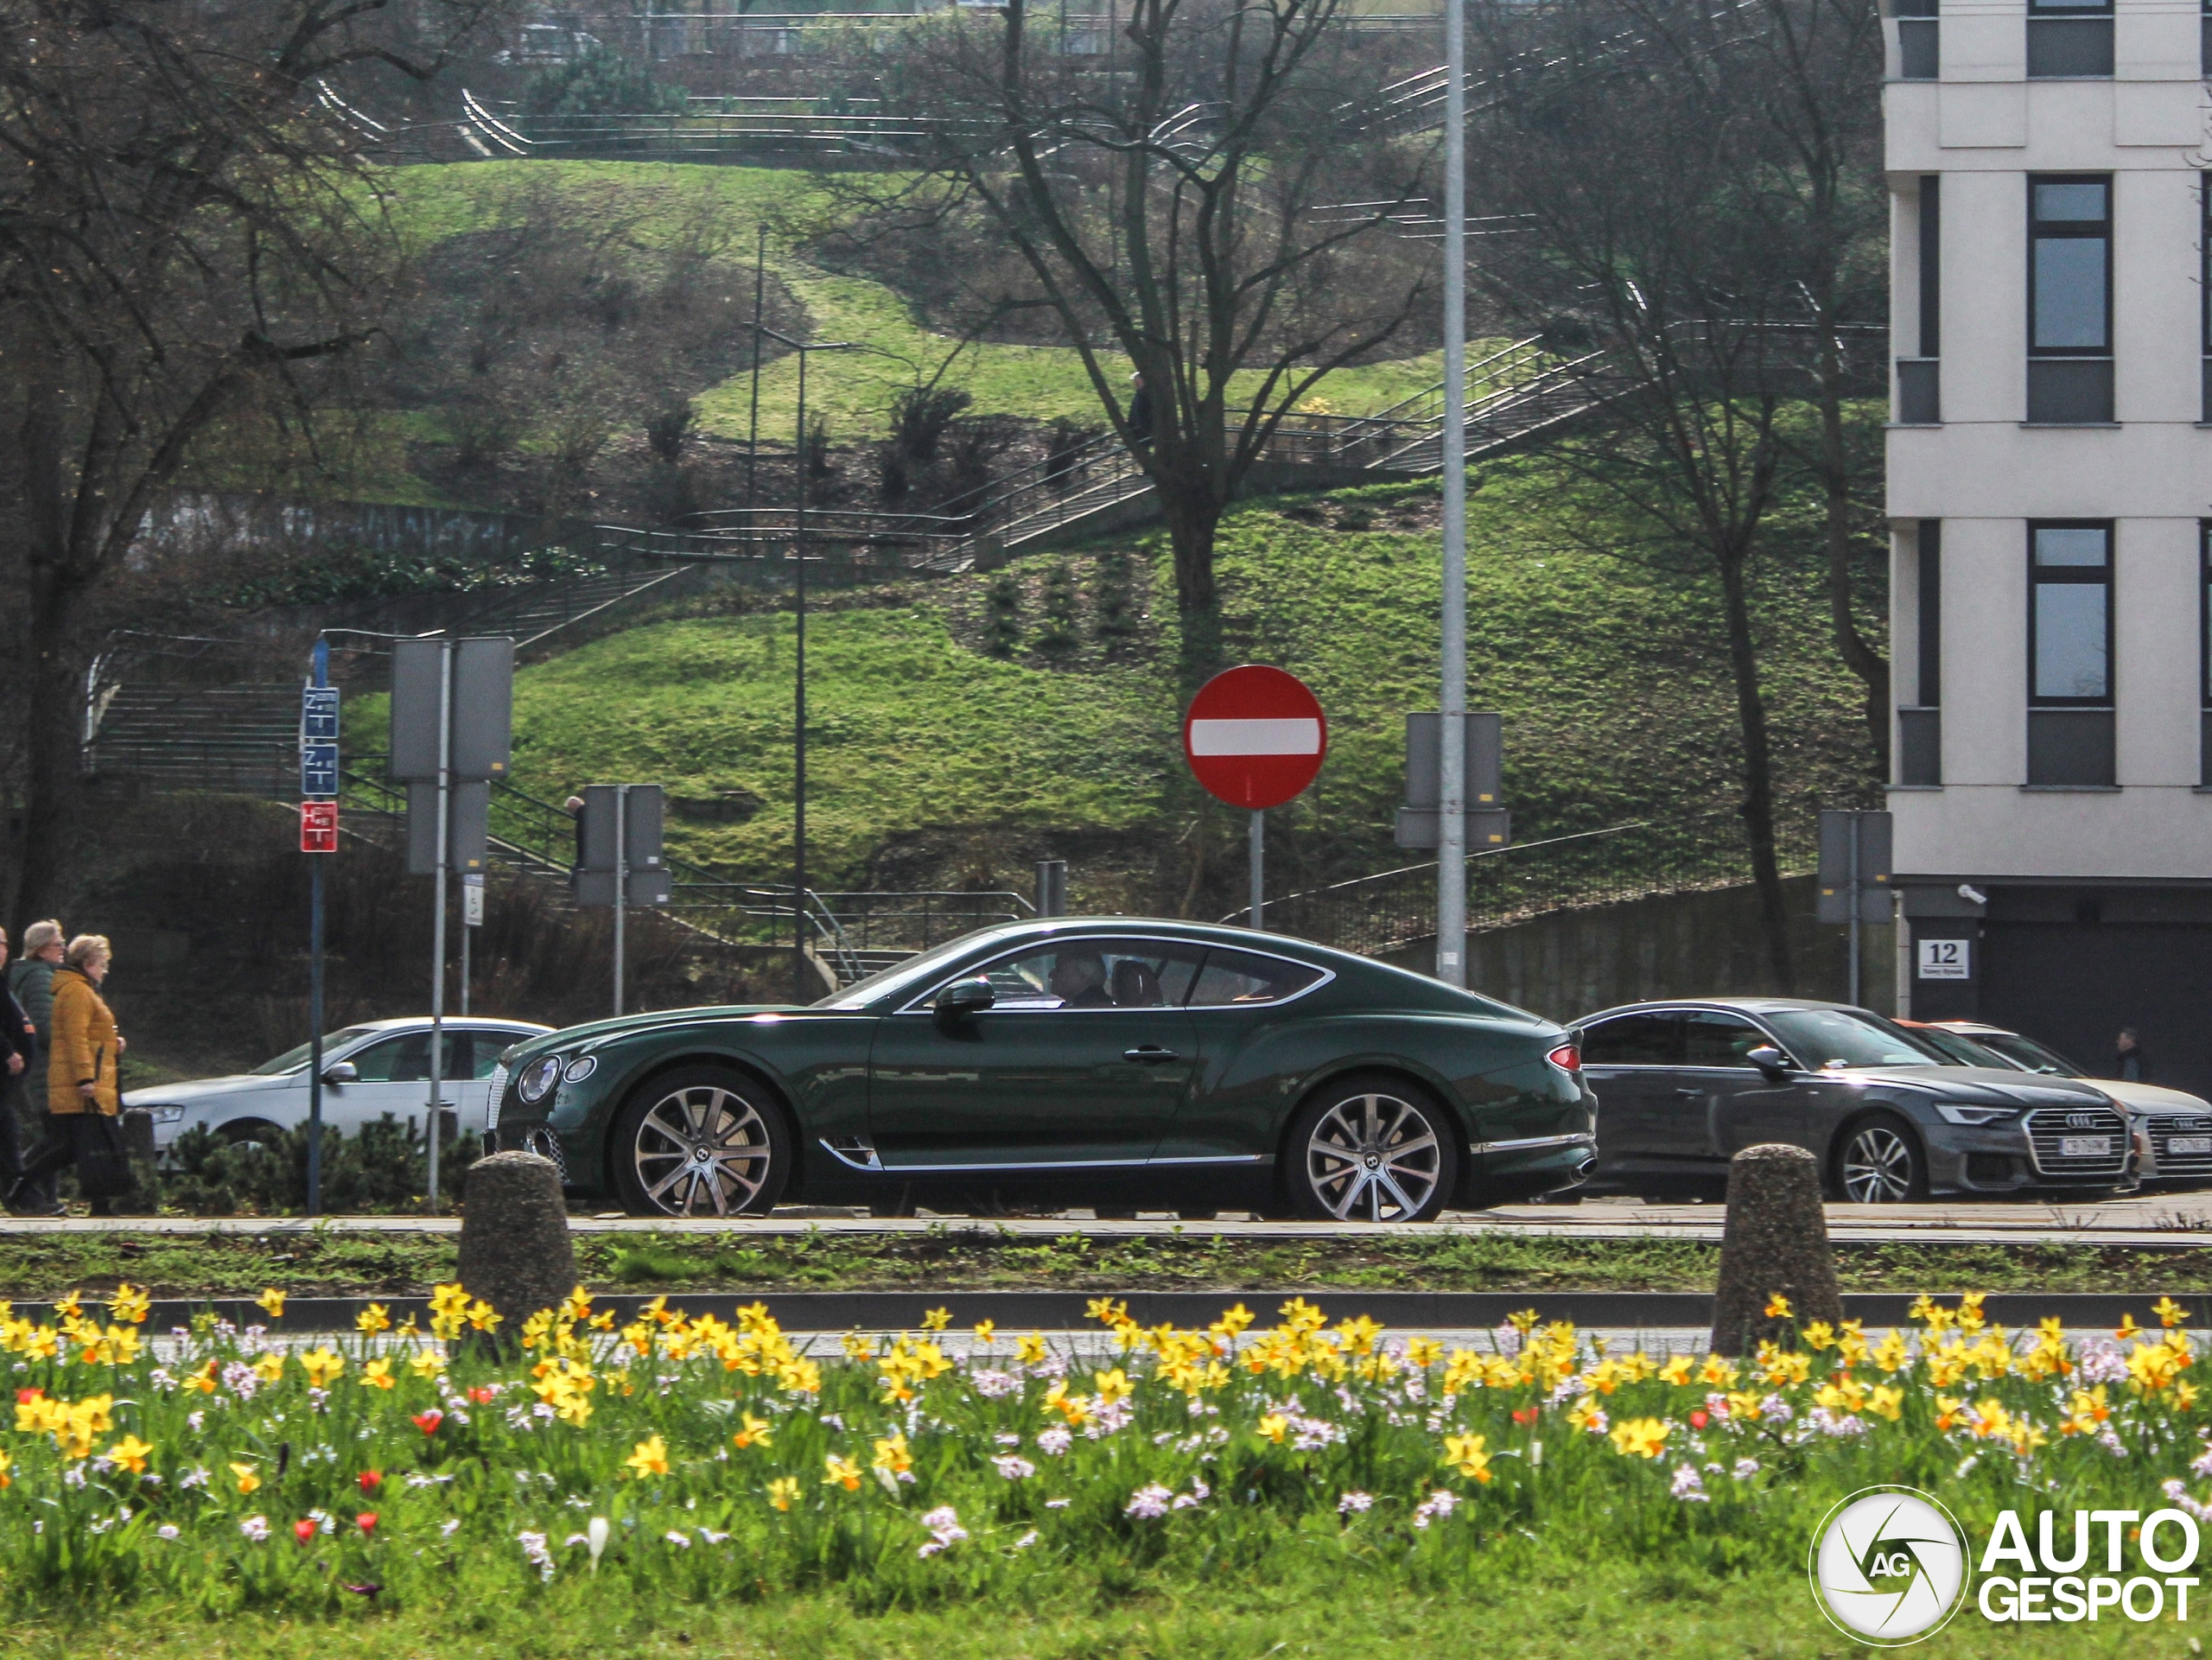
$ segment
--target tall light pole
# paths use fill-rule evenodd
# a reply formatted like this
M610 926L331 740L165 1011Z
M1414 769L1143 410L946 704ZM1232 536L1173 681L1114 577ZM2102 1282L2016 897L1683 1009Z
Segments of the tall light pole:
M805 722L806 521L810 458L807 454L806 394L808 357L814 353L870 349L858 342L803 342L756 323L757 335L778 340L797 353L799 360L796 458L797 472L794 574L795 610L794 728L794 1001L802 1003L814 1001L807 995L805 828L806 772Z
M1465 642L1465 0L1445 0L1446 69L1443 301L1445 366L1441 440L1443 493L1440 793L1436 975L1447 984L1464 987L1466 923L1465 770L1466 646Z

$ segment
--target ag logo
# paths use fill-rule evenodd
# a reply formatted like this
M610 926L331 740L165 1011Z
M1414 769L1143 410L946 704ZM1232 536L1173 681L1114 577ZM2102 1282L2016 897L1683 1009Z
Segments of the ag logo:
M1939 1629L1964 1601L1968 1567L1960 1527L1939 1502L1915 1490L1893 1485L1864 1489L1832 1509L1815 1537L1808 1568L1817 1601L1827 1617L1847 1634L1876 1646L1900 1646L1918 1641Z

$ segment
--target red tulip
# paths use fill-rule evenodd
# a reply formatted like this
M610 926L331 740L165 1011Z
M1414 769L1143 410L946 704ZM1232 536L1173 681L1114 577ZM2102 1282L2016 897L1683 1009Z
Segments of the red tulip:
M27 1404L42 1398L44 1390L35 1388L22 1388L16 1391L16 1401L19 1405Z
M489 1405L495 1398L495 1390L486 1387L471 1387L467 1392L471 1401L480 1405Z
M1688 1421L1694 1428L1703 1429L1710 1422L1709 1415L1702 1408L1692 1411L1688 1415Z
M364 1470L357 1478L359 1487L365 1492L372 1491L379 1486L383 1479L379 1472L373 1470Z
M317 1531L317 1523L311 1518L303 1518L295 1523L293 1530L297 1539L303 1544L310 1542Z
M426 1435L435 1434L442 1423L443 1415L442 1411L433 1409L414 1416L411 1421Z
M377 1524L378 1517L376 1512L362 1512L357 1517L357 1524L364 1535L372 1532Z
M1522 1424L1531 1424L1536 1421L1540 1415L1537 1408L1516 1409L1511 1415L1514 1421Z

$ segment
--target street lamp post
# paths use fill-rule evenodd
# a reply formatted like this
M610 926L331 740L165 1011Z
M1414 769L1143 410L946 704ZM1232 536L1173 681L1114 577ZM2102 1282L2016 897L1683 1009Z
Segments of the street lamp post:
M1445 363L1441 439L1443 488L1439 821L1436 975L1449 985L1465 985L1466 885L1465 735L1466 697L1465 586L1465 58L1464 0L1446 0L1446 73L1443 298Z
M799 360L796 449L797 485L794 537L795 651L794 688L794 1001L808 1003L805 894L806 706L805 650L808 478L806 386L809 356L815 353L870 349L858 342L804 342L756 323L757 334L780 342L798 354Z

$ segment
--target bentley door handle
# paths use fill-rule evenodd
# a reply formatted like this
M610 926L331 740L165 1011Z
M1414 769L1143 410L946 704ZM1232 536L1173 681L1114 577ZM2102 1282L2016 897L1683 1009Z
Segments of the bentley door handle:
M1124 1060L1140 1064L1160 1064L1175 1062L1180 1057L1174 1052L1155 1045L1146 1045L1124 1051Z
M1675 1089L1673 1092L1677 1098L1694 1099L1701 1098L1706 1092L1699 1089L1684 1087Z

